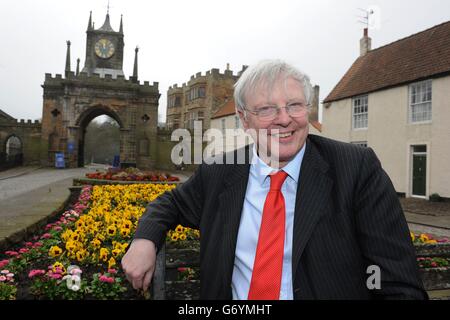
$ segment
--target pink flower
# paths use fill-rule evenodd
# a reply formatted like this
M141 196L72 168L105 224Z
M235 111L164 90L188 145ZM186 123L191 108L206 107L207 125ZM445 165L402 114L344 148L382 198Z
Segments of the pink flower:
M49 276L53 279L61 279L62 277L62 275L58 273L54 273Z
M432 262L431 265L431 267L437 267L437 263L436 262Z
M6 275L10 273L10 271L5 269L6 270L2 270L0 273L1 274L2 274Z
M59 226L55 226L54 228L53 226L53 230L57 231L61 231L62 229L63 228Z
M6 251L5 254L12 257L19 255L19 253L15 251Z
M29 252L29 249L25 248L22 248L18 251L23 254Z
M114 278L112 277L110 277L103 275L99 277L99 279L101 282L110 283L114 283Z
M3 260L1 260L0 263L0 268L2 268L7 265L9 264L9 260L5 259Z
M425 258L421 257L416 259L418 260L416 261L419 261L420 262L425 260Z
M28 247L32 247L33 245L33 243L31 242L25 242L25 246Z
M45 270L44 270L35 269L30 271L28 277L31 278L35 277L36 276L43 275L45 274Z
M113 274L117 274L118 271L116 269L110 268L109 270L108 268L108 273Z
M43 246L43 243L41 242L35 242L33 246L35 248L37 248Z
M60 267L56 267L54 273L58 274L62 274L63 272L63 271Z
M3 282L7 280L8 279L4 276L0 276L0 282Z
M48 239L52 237L51 234L47 233L46 233L42 235L41 238L42 239Z

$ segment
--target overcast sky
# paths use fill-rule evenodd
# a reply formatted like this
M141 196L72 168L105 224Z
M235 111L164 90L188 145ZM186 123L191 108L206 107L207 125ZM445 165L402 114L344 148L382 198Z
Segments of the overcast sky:
M358 20L364 13L359 8L365 9L375 6L378 21L370 32L373 49L450 20L450 1L436 0L421 1L417 0L235 0L218 1L214 0L174 0L170 1L140 0L110 0L110 15L112 28L118 31L121 13L123 17L125 41L124 70L127 79L133 72L134 47L139 46L139 77L141 81L159 82L161 97L159 105L160 120L165 121L167 87L173 84L187 82L193 74L219 67L222 73L228 62L235 73L244 65L250 65L264 58L280 58L295 65L310 76L313 83L320 86L320 101L325 98L359 55L359 41L362 36L364 26ZM102 27L106 14L107 0L0 0L0 109L18 119L40 119L42 115L42 89L45 73L64 74L67 39L71 41L71 64L74 71L77 57L81 59L80 68L84 67L87 22L91 10L96 28Z

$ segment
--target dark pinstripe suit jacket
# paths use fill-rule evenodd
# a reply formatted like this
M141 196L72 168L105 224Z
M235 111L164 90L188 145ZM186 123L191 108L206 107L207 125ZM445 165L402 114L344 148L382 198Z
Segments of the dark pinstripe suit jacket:
M403 298L422 299L427 297L420 279L413 246L402 210L392 183L372 150L316 136L308 135L296 198L295 211L292 267L294 295L295 299L344 299ZM135 237L150 239L161 247L166 231L180 223L185 226L199 228L201 233L201 299L231 299L231 283L236 242L250 168L250 164L232 165L207 165L203 164L186 183L172 192L166 193L150 204L139 223ZM369 290L365 283L369 276L366 272L368 265L378 265L381 270L381 290Z

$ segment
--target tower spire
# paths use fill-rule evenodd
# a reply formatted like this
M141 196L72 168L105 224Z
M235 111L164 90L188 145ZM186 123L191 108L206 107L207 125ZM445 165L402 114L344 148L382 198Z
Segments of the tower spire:
M120 26L119 33L123 33L123 23L122 18L123 20L123 15L121 15Z
M92 11L90 11L90 15L88 23L88 27L87 29L88 31L93 29L92 20Z
M66 62L65 69L65 77L67 78L70 71L71 71L70 60L70 47L71 43L68 39L68 41L66 41L67 45Z
M133 78L137 83L138 77L138 54L139 48L138 45L135 49L135 56L133 72Z

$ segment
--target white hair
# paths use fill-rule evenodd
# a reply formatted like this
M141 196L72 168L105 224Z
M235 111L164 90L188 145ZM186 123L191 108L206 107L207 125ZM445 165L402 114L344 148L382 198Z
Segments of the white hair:
M309 77L305 74L291 65L281 60L275 59L277 60L264 60L246 69L242 74L234 86L234 97L237 108L243 111L246 105L245 98L246 100L246 95L250 93L257 88L264 86L265 89L270 90L278 80L282 77L286 80L288 78L292 78L303 85L305 98L308 105L310 105L312 101L312 92L313 92Z

